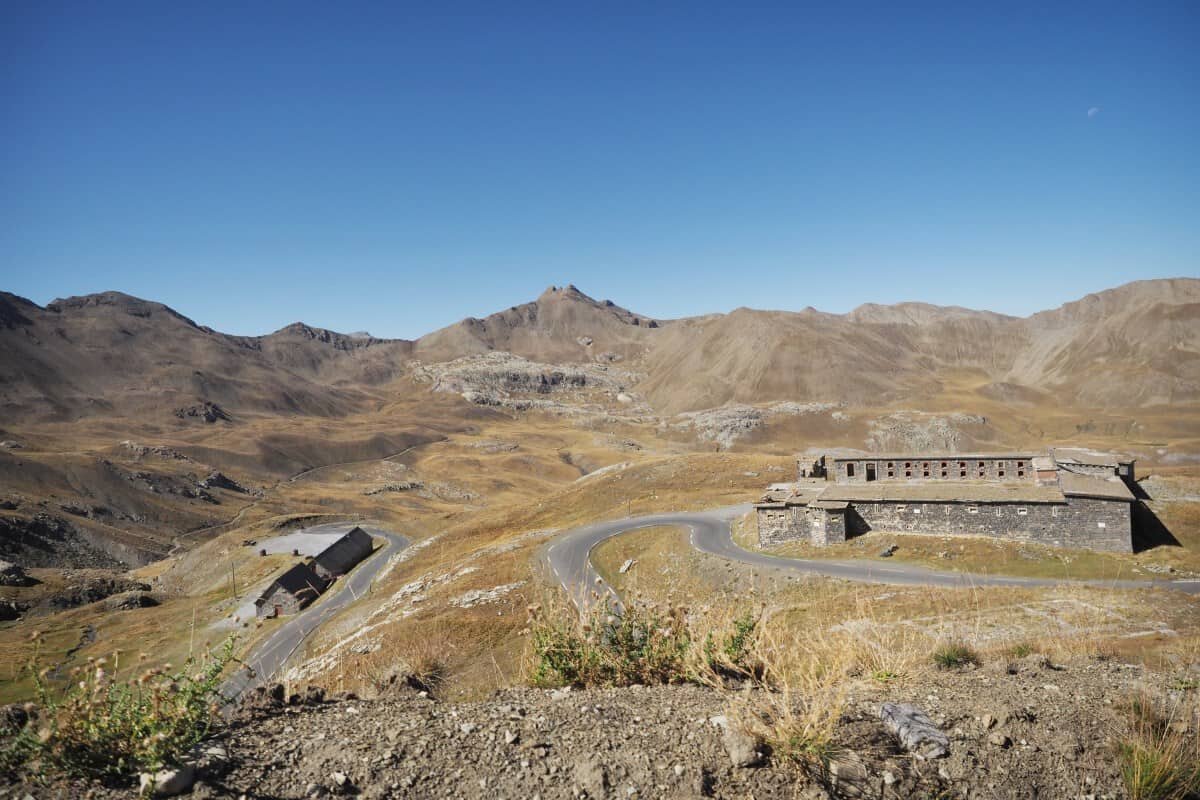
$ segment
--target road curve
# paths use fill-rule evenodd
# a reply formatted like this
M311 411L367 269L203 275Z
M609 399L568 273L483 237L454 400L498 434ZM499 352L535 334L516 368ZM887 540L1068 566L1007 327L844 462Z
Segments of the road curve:
M698 551L761 568L795 574L816 575L870 583L934 586L956 588L991 586L1045 587L1068 584L1100 586L1110 588L1167 588L1200 595L1200 580L1102 580L1072 581L932 570L922 567L890 562L885 566L874 561L812 560L785 558L746 550L733 543L730 524L733 519L749 511L749 504L699 512L665 513L597 523L572 530L558 537L541 551L544 563L579 608L586 608L606 596L619 608L619 598L591 564L590 553L600 543L616 535L639 528L666 525L689 528L691 545Z
M347 576L340 579L314 604L299 614L284 619L276 630L259 643L243 658L244 666L236 671L221 687L220 694L228 700L234 700L244 691L266 683L283 665L309 634L340 611L366 593L375 577L387 562L387 556L408 546L409 541L406 537L372 526L360 525L369 535L387 540L387 544L378 549ZM351 529L356 523L333 523L306 528L302 532L325 533Z

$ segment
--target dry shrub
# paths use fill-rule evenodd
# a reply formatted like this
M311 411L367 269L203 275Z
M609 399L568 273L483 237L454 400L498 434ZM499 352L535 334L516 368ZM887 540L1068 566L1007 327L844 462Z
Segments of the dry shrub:
M52 670L40 668L35 656L29 667L34 671L38 700L22 730L10 733L2 758L10 770L22 764L35 773L53 772L75 777L112 777L128 779L143 771L152 771L176 764L208 733L219 712L219 688L224 667L234 660L235 637L230 637L214 652L204 654L199 660L189 659L179 672L170 672L170 666L148 669L131 681L118 681L114 677L119 668L119 653L111 659L88 660L88 664L70 671L71 684L58 691L47 682Z
M803 768L823 772L838 749L835 741L836 729L845 707L850 677L857 670L855 639L769 625L761 631L755 652L762 665L762 674L755 691L741 693L731 701L730 716L740 728L766 742L777 757L789 760Z
M1200 721L1200 703L1193 692L1177 692L1164 698L1146 694L1137 695L1130 701L1128 730L1118 739L1117 750L1122 778L1131 800L1182 800L1200 795L1200 735L1196 732Z
M357 682L375 693L381 693L391 686L400 683L435 694L444 686L459 650L464 644L465 625L454 626L444 619L432 619L395 629L382 639L379 649L343 667L343 671L351 680L351 685Z

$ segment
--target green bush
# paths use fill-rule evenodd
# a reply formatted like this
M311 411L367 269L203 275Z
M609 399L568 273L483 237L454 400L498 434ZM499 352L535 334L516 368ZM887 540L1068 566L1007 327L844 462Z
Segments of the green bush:
M1033 653L1033 649L1032 645L1026 642L1019 642L1008 649L1007 654L1011 657L1019 659L1027 657Z
M169 672L170 667L149 669L131 681L118 681L113 677L119 668L119 654L113 656L111 667L106 659L94 660L72 671L69 685L57 691L48 683L50 669L39 669L36 657L31 663L39 702L23 729L12 736L0 756L0 763L13 770L20 765L35 773L55 772L75 777L128 777L178 764L185 754L208 733L219 711L219 687L224 667L234 659L234 637L228 638L218 650L199 659L189 659L179 672Z
M748 610L732 618L729 629L708 632L704 638L703 651L705 669L715 674L736 677L756 676L762 671L754 652L755 636L758 629L758 617Z
M692 682L710 684L730 677L757 677L761 671L755 650L759 619L752 612L707 614L690 621L683 606L661 607L654 603L634 602L618 613L608 602L581 617L573 608L554 607L553 613L544 613L541 606L531 606L532 682L538 685L615 686Z
M977 665L981 662L978 654L969 646L961 642L951 642L939 646L932 652L932 659L935 665L942 669L950 669L962 667L969 665Z
M570 608L552 616L538 614L530 625L534 658L533 682L538 685L617 686L637 684L677 683L687 679L686 657L692 641L681 609L671 608L665 614L652 605L633 604L618 615L608 603L580 620Z

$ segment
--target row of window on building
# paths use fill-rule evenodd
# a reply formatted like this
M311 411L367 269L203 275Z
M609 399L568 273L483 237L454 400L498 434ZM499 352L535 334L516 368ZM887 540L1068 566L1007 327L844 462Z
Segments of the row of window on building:
M987 461L978 461L974 469L970 469L967 461L950 462L941 460L938 470L942 479L949 478L952 472L957 472L958 477L967 479L969 471L973 471L976 477L982 478L987 477ZM913 478L916 471L920 471L922 478L932 477L935 462L903 462L902 470L905 478ZM898 462L888 462L885 468L887 478L895 478L900 469L896 466ZM1015 461L1015 477L1022 478L1026 476L1026 465L1024 461ZM1007 461L998 461L997 466L997 477L1002 478L1006 477L1009 469ZM856 467L854 463L847 463L846 471L847 477L855 477ZM868 480L872 479L874 464L867 466Z
M921 505L915 505L910 508L906 505L901 504L894 506L896 513L909 513L917 515L924 513ZM1027 507L1015 507L1015 513L1019 516L1025 516L1029 513ZM973 515L980 513L980 507L976 506L966 506L966 512ZM994 507L996 516L1003 516L1005 507L1006 506L998 505ZM1060 509L1056 506L1051 506L1051 515L1056 518ZM948 516L951 512L953 508L949 505L943 505L944 511Z

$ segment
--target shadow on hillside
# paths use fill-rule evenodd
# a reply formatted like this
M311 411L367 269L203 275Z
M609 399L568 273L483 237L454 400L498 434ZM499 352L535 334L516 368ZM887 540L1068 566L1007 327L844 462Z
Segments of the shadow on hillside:
M1170 531L1154 512L1142 499L1134 501L1132 508L1132 536L1133 552L1139 553L1159 547L1167 546L1178 547L1182 546Z

